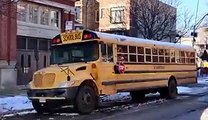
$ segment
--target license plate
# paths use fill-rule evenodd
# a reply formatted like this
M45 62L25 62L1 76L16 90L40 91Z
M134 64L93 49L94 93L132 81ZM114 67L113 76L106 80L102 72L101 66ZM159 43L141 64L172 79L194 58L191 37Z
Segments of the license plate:
M46 99L44 98L40 98L39 101L41 103L46 103Z

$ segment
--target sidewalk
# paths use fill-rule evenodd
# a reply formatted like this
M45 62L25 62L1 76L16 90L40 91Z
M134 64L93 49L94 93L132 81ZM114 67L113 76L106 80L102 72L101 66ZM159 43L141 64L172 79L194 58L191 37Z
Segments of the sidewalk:
M18 96L16 95L26 96L27 92L26 90L21 87L20 88L16 88L12 89L13 88L7 89L0 89L0 98L7 97Z

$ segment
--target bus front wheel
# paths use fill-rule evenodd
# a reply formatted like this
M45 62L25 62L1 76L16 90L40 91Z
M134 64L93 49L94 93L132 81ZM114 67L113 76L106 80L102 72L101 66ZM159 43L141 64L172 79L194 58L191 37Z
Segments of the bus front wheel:
M96 97L97 99L95 91L90 87L88 86L82 86L79 90L79 91L76 97L75 105L75 109L81 114L88 114L92 112L95 108L97 103L95 102L97 102Z

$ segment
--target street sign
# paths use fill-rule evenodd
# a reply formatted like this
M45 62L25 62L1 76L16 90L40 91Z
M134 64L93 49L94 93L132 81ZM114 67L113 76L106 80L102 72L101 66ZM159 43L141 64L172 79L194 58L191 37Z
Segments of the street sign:
M67 31L68 30L72 30L73 28L73 21L66 21L65 26L65 30Z

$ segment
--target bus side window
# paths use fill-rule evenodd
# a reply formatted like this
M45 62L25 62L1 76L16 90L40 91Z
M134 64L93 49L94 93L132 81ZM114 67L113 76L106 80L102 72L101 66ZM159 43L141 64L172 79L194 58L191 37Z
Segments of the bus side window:
M101 44L101 47L102 59L103 62L107 62L107 51L106 44Z
M107 44L108 56L108 60L109 62L113 62L113 44Z
M102 44L101 47L102 57L102 61L105 62L113 62L113 44Z

